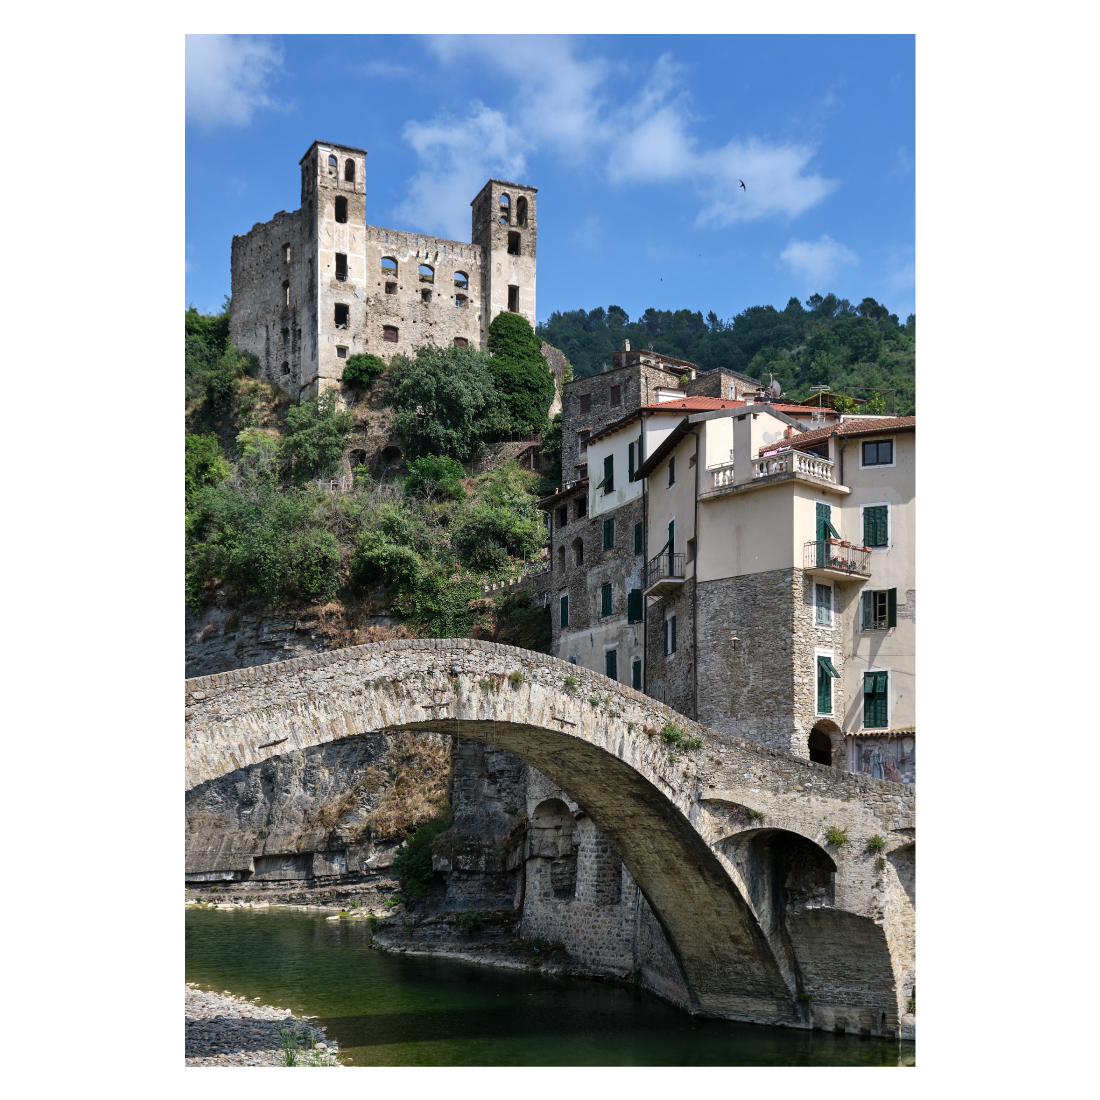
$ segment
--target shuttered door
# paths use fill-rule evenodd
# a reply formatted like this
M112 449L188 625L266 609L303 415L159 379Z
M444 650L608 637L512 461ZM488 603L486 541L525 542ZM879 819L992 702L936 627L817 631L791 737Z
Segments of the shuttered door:
M888 723L887 690L888 673L884 672L865 673L864 686L864 728L886 728Z
M632 664L632 687L636 690L642 690L642 663L640 659L635 659Z
M604 584L601 590L601 617L606 617L612 615L612 588L611 584Z
M831 677L819 659L817 663L818 689L817 696L817 714L830 714L832 710L832 704Z
M617 650L608 650L605 655L605 670L607 677L613 680L617 680Z
M569 616L568 595L563 595L560 599L560 628L566 628L569 626Z
M628 598L628 622L633 623L642 621L643 617L642 590L636 588L629 591Z

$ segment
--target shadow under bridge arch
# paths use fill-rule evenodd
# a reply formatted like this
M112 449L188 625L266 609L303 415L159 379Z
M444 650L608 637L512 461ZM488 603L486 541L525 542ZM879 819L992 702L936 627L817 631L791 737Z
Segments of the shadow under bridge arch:
M665 705L606 677L542 654L470 639L380 642L187 681L187 788L274 756L351 736L401 729L438 731L496 746L527 761L570 794L614 846L660 921L684 974L691 1010L703 1014L763 1023L804 1026L793 995L756 916L720 860L689 819L693 786L647 734L673 720L697 733L707 733Z

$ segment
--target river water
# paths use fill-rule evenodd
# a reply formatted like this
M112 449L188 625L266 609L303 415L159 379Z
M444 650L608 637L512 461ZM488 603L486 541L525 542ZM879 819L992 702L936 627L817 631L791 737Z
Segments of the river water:
M914 1044L740 1024L693 1017L644 993L602 982L501 969L450 959L393 955L371 948L366 922L327 922L323 913L288 910L186 910L186 979L207 988L231 993L318 1019L339 1046L344 1065L612 1066L913 1065Z

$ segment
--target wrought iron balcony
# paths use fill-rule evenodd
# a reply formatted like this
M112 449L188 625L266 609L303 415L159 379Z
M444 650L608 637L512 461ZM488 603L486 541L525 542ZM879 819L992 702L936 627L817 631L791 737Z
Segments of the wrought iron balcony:
M867 579L870 575L870 549L866 547L847 545L837 538L806 542L804 556L804 569L806 573L834 579Z
M647 563L644 596L663 596L674 591L684 584L684 554L664 551Z

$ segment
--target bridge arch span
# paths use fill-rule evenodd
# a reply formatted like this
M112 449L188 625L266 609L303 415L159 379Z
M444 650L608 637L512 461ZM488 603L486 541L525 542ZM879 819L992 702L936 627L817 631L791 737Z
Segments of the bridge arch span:
M718 759L728 776L749 767L755 783L766 775L772 796L785 798L792 774L810 784L825 770L797 758L722 738L657 701L596 673L529 651L468 639L379 643L186 681L186 759L188 788L270 757L350 736L399 729L443 732L495 746L530 762L581 805L618 852L660 922L681 967L693 1012L787 1026L808 1026L788 965L776 953L755 912L698 825L702 770ZM688 752L662 740L661 732L671 722L680 738L697 738L700 746ZM846 807L853 821L864 807Z

